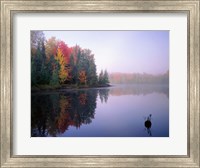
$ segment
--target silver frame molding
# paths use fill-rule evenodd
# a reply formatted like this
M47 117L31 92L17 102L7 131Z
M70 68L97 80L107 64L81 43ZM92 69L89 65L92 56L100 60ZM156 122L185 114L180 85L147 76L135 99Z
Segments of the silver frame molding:
M199 124L200 120L199 115L200 110L199 105L200 100L199 93L199 74L200 70L199 47L200 40L199 36L200 14L200 0L117 0L87 0L48 0L44 1L34 0L36 1L28 0L0 0L1 4L0 12L1 12L1 29L0 33L1 37L0 52L1 52L0 61L0 87L1 91L0 102L0 143L1 141L0 150L0 166L5 168L8 167L85 167L200 167L200 145L199 136L200 130ZM23 13L43 13L86 12L99 12L103 13L107 12L111 12L154 13L178 13L187 12L188 27L188 66L187 75L188 111L188 154L183 156L146 156L137 156L127 155L119 156L115 155L109 156L104 155L84 156L47 156L49 155L41 156L37 155L31 156L16 156L12 154L13 129L12 131L13 121L12 115L13 111L13 89L12 58L13 46L12 42L13 26L13 16L17 13Z

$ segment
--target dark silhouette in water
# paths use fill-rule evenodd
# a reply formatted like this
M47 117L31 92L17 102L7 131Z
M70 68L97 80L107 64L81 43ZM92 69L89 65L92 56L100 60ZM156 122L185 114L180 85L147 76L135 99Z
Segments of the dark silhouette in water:
M90 124L95 116L96 102L98 91L96 90L75 90L77 91L65 92L61 93L57 92L44 94L33 94L31 97L31 137L44 137L49 136L53 137L61 135L69 129L69 127L75 127L78 129L83 125Z
M152 117L151 113L147 118L144 124L146 128L147 132L150 136L152 135L151 132L150 128L151 129L152 122L151 121L151 115Z

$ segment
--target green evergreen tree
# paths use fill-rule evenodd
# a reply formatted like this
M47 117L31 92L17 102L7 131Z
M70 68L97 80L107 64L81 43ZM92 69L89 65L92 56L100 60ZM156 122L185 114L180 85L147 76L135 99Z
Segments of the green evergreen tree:
M105 70L103 76L103 84L107 85L111 82L109 82L109 78L107 70Z
M73 54L71 54L70 59L71 74L72 78L71 83L73 84L77 84L78 80L77 67L74 63L74 58Z
M54 66L53 70L52 75L50 82L50 85L55 86L59 86L60 85L59 82L59 71L60 69L58 61L57 62L54 58L53 63L53 68Z
M47 67L47 63L45 51L45 47L44 43L45 39L44 35L42 31L35 31L31 32L31 83L32 85L43 84L49 84L49 79L50 81L49 74ZM36 48L36 52L35 50Z
M35 58L33 57L31 57L31 86L33 86L37 84L37 82L36 78L38 78L36 76L37 72L36 74L36 69Z
M102 69L99 75L98 84L101 85L103 84L103 71Z

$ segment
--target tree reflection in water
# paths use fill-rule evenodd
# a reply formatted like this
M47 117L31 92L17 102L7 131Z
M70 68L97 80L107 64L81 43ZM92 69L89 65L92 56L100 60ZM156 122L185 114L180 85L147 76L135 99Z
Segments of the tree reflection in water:
M103 89L105 88L101 89L99 89L99 93L98 91L101 102L101 103L105 102L106 104L108 99L109 93L109 89L107 88Z
M69 126L73 126L78 129L82 124L90 124L94 118L96 106L97 90L91 90L87 91L81 90L83 91L73 91L62 94L59 93L38 95L36 94L32 96L31 102L32 106L31 107L32 111L31 116L31 136L35 137L35 136L39 137L48 136L56 136L63 133L67 130Z
M169 97L169 86L164 87L158 86L131 86L127 85L126 87L116 87L93 89L74 90L61 92L39 93L32 93L31 100L31 136L34 137L57 136L61 135L68 130L70 126L74 127L78 129L84 124L90 124L95 117L95 111L97 104L97 97L99 94L99 98L101 101L101 103L108 103L108 97L111 96L134 95L138 95L142 94L144 95L149 94L154 92L166 94L167 98ZM151 135L151 131L149 125L145 121L145 126L149 135ZM148 116L147 122L151 121L151 116Z

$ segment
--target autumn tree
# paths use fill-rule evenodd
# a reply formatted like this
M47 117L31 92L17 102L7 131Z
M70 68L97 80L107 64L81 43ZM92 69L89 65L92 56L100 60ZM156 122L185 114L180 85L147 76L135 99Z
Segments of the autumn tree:
M64 83L68 76L68 73L65 67L66 66L66 62L65 61L64 56L60 48L58 48L56 56L56 60L58 61L60 66L59 75L60 82L61 84Z
M57 38L54 37L52 37L46 41L45 49L46 53L47 60L48 58L49 60L51 56L54 56L55 57L57 52L59 41L55 39Z
M99 79L96 72L96 66L95 62L94 55L91 50L87 49L83 49L77 45L73 47L69 47L64 41L58 40L54 37L50 38L46 40L43 31L32 31L31 34L31 85L33 86L46 85L57 86L60 84L69 84L80 85L84 84L87 86L91 86L104 85L109 83L107 71L101 73Z
M83 70L82 69L79 73L79 77L78 78L80 82L80 84L86 84L87 82L86 72Z
M68 46L65 42L61 41L58 43L58 46L62 53L65 60L64 60L67 66L67 63L68 65L70 61L70 57L72 49L68 47Z

